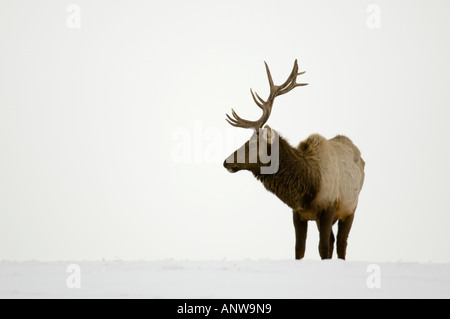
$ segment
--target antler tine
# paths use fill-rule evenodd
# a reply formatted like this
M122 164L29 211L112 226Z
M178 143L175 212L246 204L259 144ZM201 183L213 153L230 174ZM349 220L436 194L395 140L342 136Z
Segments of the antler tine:
M304 74L306 72L298 72L298 63L296 58L294 66L288 78L282 85L278 86L274 84L273 80L268 64L264 62L269 83L270 87L270 93L268 98L265 102L258 94L251 89L250 91L253 99L256 104L264 111L260 119L256 121L250 121L243 119L237 115L235 111L232 108L232 114L234 118L226 114L227 118L226 121L231 125L236 127L257 129L262 127L266 122L270 116L274 100L278 96L286 93L290 91L295 87L307 85L307 83L296 83L297 76Z
M247 124L252 124L255 122L247 120L243 119L237 115L237 114L234 110L233 108L232 110L232 114L237 122L239 122Z
M231 125L235 127L240 127L238 124L227 119L225 120Z
M229 122L236 123L236 120L232 118L227 114L226 113L227 119L225 119Z
M297 76L304 74L307 71L299 72L298 71L298 65L297 58L294 63L294 66L292 71L287 80L280 87L280 89L277 95L277 96L282 95L290 91L295 87L309 85L306 83L298 83L296 82Z
M261 108L263 108L264 104L265 103L266 103L255 91L255 94L251 88L250 90L251 94L255 103ZM256 99L257 96L258 100ZM256 97L255 96L256 94Z
M237 115L233 108L232 110L232 114L234 118L230 117L227 113L226 115L227 117L226 121L233 126L237 127L248 128L253 128L257 123L258 122L250 121L246 120Z
M225 115L229 118L225 119L230 125L237 127L239 127L239 124L236 119L231 118L228 114Z
M273 80L271 75L270 70L267 63L264 61L266 69L267 77L268 75L269 84L271 88L275 86L274 85Z
M227 117L226 121L233 126L237 127L246 128L250 128L257 129L262 127L269 117L270 115L270 111L271 107L264 107L263 110L263 114L261 118L259 120L255 121L251 121L243 119L237 115L237 114L232 108L232 114L234 118L230 117L227 113L226 115Z
M294 66L291 72L291 73L286 81L281 85L280 86L281 89L283 89L287 86L291 84L293 82L295 82L296 77L298 74L298 65L297 58L294 63Z

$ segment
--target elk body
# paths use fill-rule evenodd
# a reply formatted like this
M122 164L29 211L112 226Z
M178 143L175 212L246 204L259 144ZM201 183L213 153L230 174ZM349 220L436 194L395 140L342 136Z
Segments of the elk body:
M339 135L329 140L317 134L312 135L294 147L290 144L274 130L267 126L263 127L270 115L275 97L286 93L298 86L308 85L303 83L296 83L297 76L305 72L298 73L298 65L296 60L292 71L286 82L281 85L274 85L270 71L266 63L266 70L270 86L270 95L266 101L250 91L255 102L263 111L262 117L256 121L249 121L241 118L232 110L233 118L227 114L227 122L236 127L255 129L254 135L243 146L228 157L224 163L224 167L230 172L234 173L240 170L246 170L251 171L267 190L273 193L292 209L296 237L295 258L299 259L304 258L308 221L312 220L316 221L320 233L319 252L322 259L331 259L333 254L335 239L332 229L333 224L338 222L337 245L337 252L338 258L345 259L346 255L347 239L352 225L360 191L363 185L365 164L357 147L346 137ZM262 160L259 156L263 146L270 154L271 162L277 160L276 169L268 172L263 171L273 164Z

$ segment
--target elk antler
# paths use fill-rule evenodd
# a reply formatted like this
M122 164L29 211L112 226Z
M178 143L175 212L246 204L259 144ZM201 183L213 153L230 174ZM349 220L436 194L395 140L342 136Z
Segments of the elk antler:
M297 60L295 60L293 69L287 80L281 85L274 85L272 77L268 65L264 61L265 65L270 87L270 93L266 102L255 92L255 93L250 89L253 99L258 106L263 110L263 114L259 120L255 121L251 121L243 119L236 114L236 112L232 109L233 118L226 114L227 117L226 121L233 126L237 127L246 128L252 128L256 129L261 128L267 121L271 113L272 108L275 97L282 95L290 91L294 88L300 86L304 86L308 83L296 83L297 76L305 73L305 71L298 73L298 65Z

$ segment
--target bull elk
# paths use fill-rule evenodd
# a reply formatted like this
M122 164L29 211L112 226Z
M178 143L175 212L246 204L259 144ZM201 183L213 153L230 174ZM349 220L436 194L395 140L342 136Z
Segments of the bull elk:
M269 97L265 100L251 90L251 94L258 107L262 109L263 113L260 119L256 121L241 119L232 108L232 117L227 114L227 122L235 127L250 128L254 130L254 134L246 143L227 158L224 163L224 167L232 173L242 170L249 170L263 184L266 189L273 193L293 210L293 221L295 229L296 242L295 247L295 258L300 259L304 258L308 221L315 220L320 233L319 252L322 259L331 259L333 254L335 239L332 227L338 220L337 247L338 258L345 259L346 255L347 241L354 217L359 195L363 185L365 164L358 149L349 138L340 135L328 140L317 134L313 134L303 141L299 143L297 147L292 147L279 133L267 126L263 127L270 116L275 97L287 93L296 87L307 85L306 83L297 83L297 77L305 72L298 73L298 64L296 59L292 72L286 81L280 85L275 86L267 63L265 65L270 88ZM263 161L260 157L263 146L266 151L270 153L270 161ZM264 172L276 158L278 162L273 171Z

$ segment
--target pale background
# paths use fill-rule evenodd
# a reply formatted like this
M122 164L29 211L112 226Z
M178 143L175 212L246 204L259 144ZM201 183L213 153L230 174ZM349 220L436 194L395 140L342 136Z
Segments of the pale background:
M294 257L294 232L290 209L269 192L246 171L231 175L222 166L223 159L244 142L251 132L229 128L224 116L233 106L241 116L256 119L260 114L249 93L250 86L265 98L268 90L263 61L269 62L276 83L284 81L297 57L301 71L308 71L300 80L311 83L277 99L268 124L294 144L316 132L328 138L340 133L349 136L360 149L366 164L366 179L349 242L348 260L389 261L450 262L450 210L447 205L450 194L450 143L450 42L450 1L170 1L76 1L81 9L81 29L70 29L67 24L69 1L24 1L0 0L0 260L13 260L186 259L290 259ZM310 223L306 259L318 259L316 226ZM381 28L369 29L367 7L374 2L381 10ZM179 137L184 131L184 154L179 160Z

